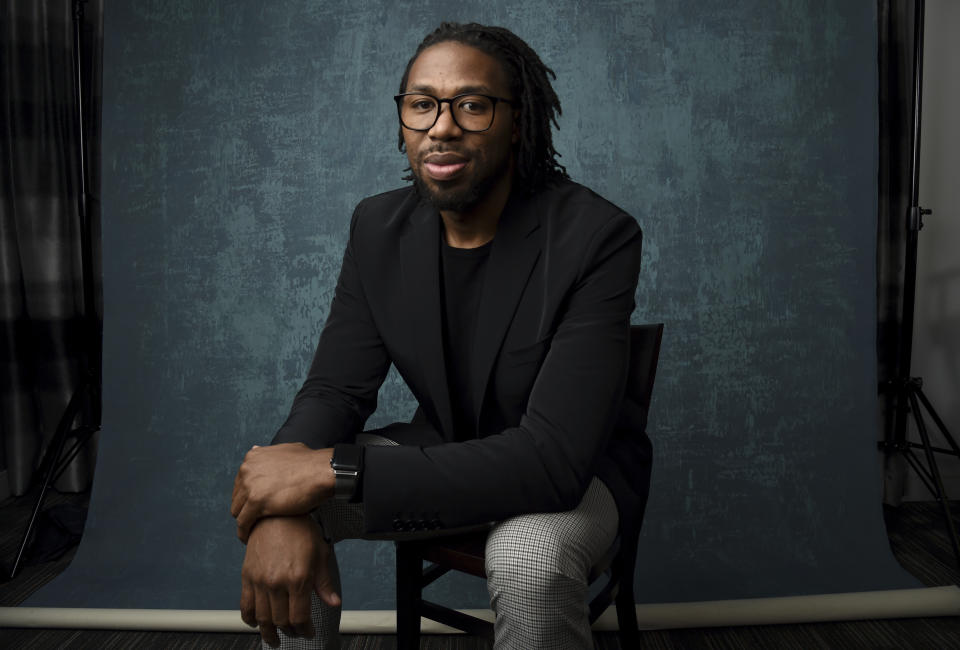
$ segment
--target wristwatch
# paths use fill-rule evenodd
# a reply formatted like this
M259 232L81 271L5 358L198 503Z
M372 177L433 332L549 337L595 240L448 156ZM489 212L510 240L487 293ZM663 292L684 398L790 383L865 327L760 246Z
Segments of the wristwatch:
M336 444L330 463L335 475L335 483L334 500L346 502L353 501L358 491L359 479L362 471L363 457L363 446L354 444Z

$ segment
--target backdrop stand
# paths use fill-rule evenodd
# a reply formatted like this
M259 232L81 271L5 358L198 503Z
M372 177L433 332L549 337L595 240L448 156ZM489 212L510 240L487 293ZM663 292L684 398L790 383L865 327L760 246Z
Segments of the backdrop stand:
M98 377L92 357L98 348L95 340L97 329L95 325L96 312L94 294L91 229L88 213L86 154L86 141L84 135L84 116L81 31L86 0L73 0L74 48L74 64L76 91L79 170L79 187L78 206L81 240L81 266L84 308L84 322L83 340L87 343L77 386L60 420L56 431L47 448L39 469L44 477L39 494L13 564L5 578L10 579L16 576L30 541L30 537L49 488L59 477L99 427L99 422L72 428L77 417L86 405L88 413L98 413L96 406L101 396ZM67 440L72 437L76 440L67 453L63 453ZM89 420L99 420L97 416Z
M922 389L922 378L910 376L915 305L919 231L923 228L922 217L933 212L919 207L919 164L921 124L924 20L925 0L918 0L915 5L914 40L914 89L910 204L907 215L907 232L902 323L899 345L898 376L880 387L894 395L896 415L893 439L879 443L886 455L901 454L940 505L951 541L957 565L960 568L960 544L950 510L950 506L936 459L937 453L960 457L960 448ZM933 447L925 424L921 404L937 426L950 448ZM922 443L907 441L907 414L911 412ZM926 467L914 453L913 449L923 449Z

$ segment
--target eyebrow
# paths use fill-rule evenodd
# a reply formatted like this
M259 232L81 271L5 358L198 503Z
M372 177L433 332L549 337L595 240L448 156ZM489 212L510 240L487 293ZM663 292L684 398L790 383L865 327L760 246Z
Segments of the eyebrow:
M488 87L484 85L469 85L457 88L453 96L465 94L493 94L492 90ZM429 85L415 85L408 88L406 92L421 92L427 94L436 95L436 89Z

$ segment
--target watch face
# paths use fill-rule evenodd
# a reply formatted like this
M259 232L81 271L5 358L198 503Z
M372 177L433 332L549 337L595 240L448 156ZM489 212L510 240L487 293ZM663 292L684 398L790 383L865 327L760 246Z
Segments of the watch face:
M336 470L341 469L355 471L359 469L361 448L356 445L337 444L334 448L334 453L331 462L332 467Z

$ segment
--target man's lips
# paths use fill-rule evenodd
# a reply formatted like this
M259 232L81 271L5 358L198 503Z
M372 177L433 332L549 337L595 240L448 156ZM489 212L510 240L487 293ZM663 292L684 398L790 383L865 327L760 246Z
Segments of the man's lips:
M428 154L424 159L424 167L428 175L435 180L447 180L458 174L468 164L468 159L458 154L450 153L436 153Z

